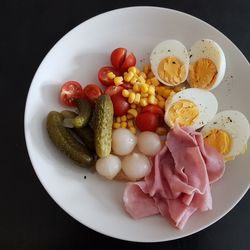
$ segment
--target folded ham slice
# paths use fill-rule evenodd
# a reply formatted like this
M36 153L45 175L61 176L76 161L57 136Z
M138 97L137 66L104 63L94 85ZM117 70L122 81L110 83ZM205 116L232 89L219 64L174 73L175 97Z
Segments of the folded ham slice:
M177 228L182 229L191 215L197 210L204 211L212 209L212 200L210 188L210 184L221 178L224 172L225 167L223 157L217 151L203 143L202 135L191 128L181 128L177 125L168 133L166 142L160 152L152 159L153 165L150 174L145 177L144 181L132 183L128 183L124 191L123 199L125 208L132 218L137 219L152 215L159 214L169 219Z

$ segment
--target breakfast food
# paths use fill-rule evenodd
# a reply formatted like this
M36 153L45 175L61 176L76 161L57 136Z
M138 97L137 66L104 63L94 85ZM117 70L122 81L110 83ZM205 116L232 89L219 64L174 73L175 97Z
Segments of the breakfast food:
M150 59L152 70L157 79L161 82L169 86L174 86L179 84L183 82L187 79L189 64L189 56L186 47L180 42L176 40L167 40L158 44L154 49L151 54Z
M214 41L210 39L203 39L198 41L191 47L190 52L190 64L188 77L188 81L191 87L206 89L212 89L218 86L221 82L224 76L226 67L226 62L224 53L220 46Z
M126 211L134 218L137 219L160 213L163 216L169 219L177 228L182 229L191 215L197 210L206 211L212 209L212 200L210 188L210 183L214 182L220 178L224 172L224 164L223 157L213 149L209 148L207 151L207 146L203 144L202 137L200 133L191 128L182 128L176 126L167 135L167 142L160 152L155 156L151 173L145 177L144 181L132 183L128 183L124 192L123 198Z
M165 121L167 125L172 128L177 122L181 126L191 126L198 129L205 125L208 121L212 119L216 113L218 108L218 103L216 97L212 93L205 90L194 88L190 88L179 92L174 95L170 98L168 100L165 105Z
M124 208L132 218L137 219L156 214L160 214L165 217L178 229L183 229L191 215L197 211L206 211L212 209L213 201L211 191L211 185L223 177L226 162L245 152L250 133L249 121L240 111L227 110L217 113L219 101L211 91L221 83L225 73L226 62L223 51L217 43L209 39L203 39L194 43L189 52L181 42L176 40L166 40L158 44L153 50L150 57L150 64L145 64L141 71L136 65L136 58L134 53L128 53L126 48L116 48L110 55L111 65L101 67L98 72L98 78L104 90L92 82L83 87L77 81L68 81L61 87L59 95L62 104L75 110L51 111L47 117L47 130L52 142L63 152L75 162L81 166L88 167L94 166L96 171L104 180L121 181L126 183L123 195Z
M205 125L201 131L203 135L205 143L216 149L223 156L225 160L233 160L236 156L245 152L247 148L247 142L249 138L250 133L250 129L248 121L246 117L241 112L237 111L229 110L228 110L217 113L215 116L209 123Z

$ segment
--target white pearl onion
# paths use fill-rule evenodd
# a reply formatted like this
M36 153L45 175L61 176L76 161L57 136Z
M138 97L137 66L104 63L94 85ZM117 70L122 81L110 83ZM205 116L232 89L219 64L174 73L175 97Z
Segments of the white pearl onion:
M132 154L125 156L122 161L122 169L126 175L127 176L131 179L133 180L142 178L147 175L150 171L151 169L151 165L148 159L145 155L138 153L132 153Z
M109 156L102 158L98 159L96 163L96 169L99 174L111 180L118 174L121 169L121 163L120 158L114 155L110 154Z
M161 141L159 135L158 135L155 133L149 131L145 131L145 132L140 133L138 137L138 144L137 144L140 151L141 152L146 155L151 156L156 155L154 154L158 153L161 148Z
M127 155L132 152L137 142L137 138L130 130L123 128L118 128L113 131L112 138L112 149L114 153L114 154L122 156Z

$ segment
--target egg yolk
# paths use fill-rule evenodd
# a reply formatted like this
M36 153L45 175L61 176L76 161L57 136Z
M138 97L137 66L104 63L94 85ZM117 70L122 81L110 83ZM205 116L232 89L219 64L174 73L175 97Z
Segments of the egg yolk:
M198 108L192 101L188 100L179 100L173 104L169 110L168 114L168 118L171 124L173 125L176 123L178 123L181 127L186 126L190 126L194 124L199 115L199 110Z
M189 84L193 87L197 88L210 89L214 83L218 72L216 66L212 60L204 58L202 58L195 62L194 64L190 65L189 72Z
M182 82L186 72L185 73L185 68L183 64L180 60L175 57L170 56L161 60L160 64L159 62L158 71L159 77L166 82L174 85L178 84Z
M231 149L231 138L229 134L223 130L213 129L204 139L205 143L216 149L220 154L225 155L229 153Z

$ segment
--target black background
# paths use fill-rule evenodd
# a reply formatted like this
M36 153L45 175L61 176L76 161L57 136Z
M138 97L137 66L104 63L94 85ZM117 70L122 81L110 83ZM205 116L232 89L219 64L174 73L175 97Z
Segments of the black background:
M232 211L215 224L200 232L185 238L168 242L142 244L123 241L104 236L89 229L77 222L55 204L40 183L34 172L28 156L25 144L23 128L23 120L26 97L33 75L46 54L55 43L66 33L74 27L89 18L106 11L122 7L137 5L151 5L171 8L186 12L204 20L217 28L232 40L250 61L250 1L246 0L236 1L223 0L211 1L180 0L142 1L55 1L42 0L36 1L10 1L0 1L0 25L1 29L0 48L0 96L2 116L1 127L0 224L0 249L35 249L104 249L108 248L121 249L200 249L250 249L250 196L249 192Z

